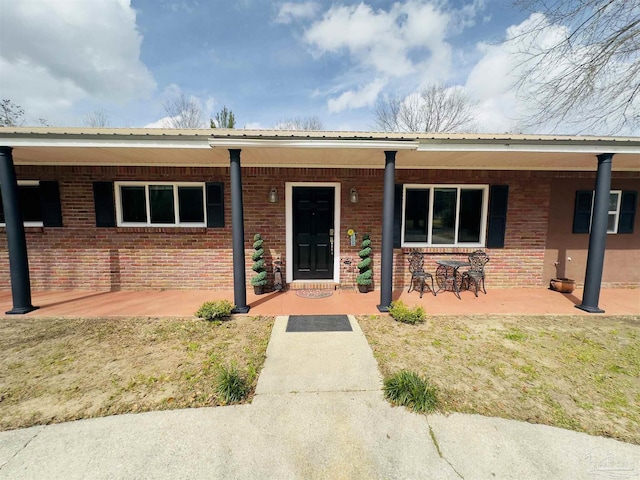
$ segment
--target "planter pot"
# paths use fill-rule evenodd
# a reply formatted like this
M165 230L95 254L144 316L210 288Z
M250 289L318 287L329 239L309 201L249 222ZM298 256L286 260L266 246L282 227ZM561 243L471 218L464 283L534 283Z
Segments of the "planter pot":
M368 293L369 291L369 285L362 285L358 284L358 289L360 293Z
M262 286L254 286L254 293L257 295L262 295L264 292L264 286L260 285Z
M550 280L550 289L557 291L561 293L572 293L575 288L575 280L570 279L566 278L555 278Z

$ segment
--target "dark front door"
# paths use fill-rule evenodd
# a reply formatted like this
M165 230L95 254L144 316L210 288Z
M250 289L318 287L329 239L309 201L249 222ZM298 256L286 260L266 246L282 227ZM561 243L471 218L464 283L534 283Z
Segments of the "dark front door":
M333 266L334 262L333 251L334 223L334 187L293 187L293 257L293 274L294 280L322 279L333 279Z

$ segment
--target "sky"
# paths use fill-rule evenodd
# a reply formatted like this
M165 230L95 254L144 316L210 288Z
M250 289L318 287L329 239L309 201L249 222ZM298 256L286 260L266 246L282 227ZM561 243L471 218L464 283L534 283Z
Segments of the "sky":
M516 133L526 130L519 119L532 108L513 89L515 52L503 39L515 37L532 13L516 8L513 0L399 0L270 2L262 0L0 0L0 96L24 108L26 125L38 125L42 118L49 126L85 126L89 116L102 111L111 127L161 127L166 125L165 103L183 94L199 103L208 119L225 106L233 111L239 128L275 128L290 118L318 116L326 130L375 131L374 105L379 99L398 95L404 97L435 83L463 90L473 103L479 132ZM551 127L538 124L536 133L548 133Z

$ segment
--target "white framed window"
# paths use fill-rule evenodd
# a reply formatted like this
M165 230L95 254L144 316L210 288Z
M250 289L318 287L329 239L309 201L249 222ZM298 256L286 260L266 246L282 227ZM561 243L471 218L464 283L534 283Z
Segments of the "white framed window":
M24 226L29 227L43 227L43 221L41 201L40 182L31 180L18 180L18 196L23 219ZM6 226L3 206L1 195L0 197L0 226Z
M206 227L206 211L205 182L115 182L117 225L127 227L151 226L156 227Z
M611 190L609 197L608 215L608 219L607 234L617 234L618 228L622 195L622 190ZM594 194L595 197L595 191ZM592 208L593 211L593 205Z
M481 247L485 245L489 185L438 185L404 184L403 189L402 224L402 246L420 247L435 246L458 246Z

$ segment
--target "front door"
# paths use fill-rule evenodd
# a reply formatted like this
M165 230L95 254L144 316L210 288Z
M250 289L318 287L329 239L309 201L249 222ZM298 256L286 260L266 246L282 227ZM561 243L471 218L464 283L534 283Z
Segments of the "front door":
M334 264L334 187L293 187L292 191L293 211L293 280L308 280L312 279L329 280L334 278L333 268Z

